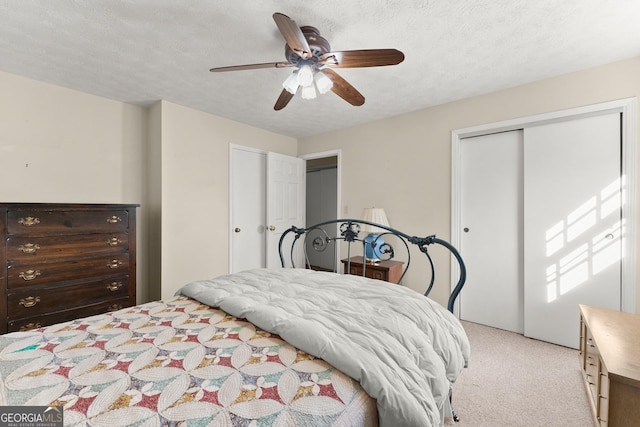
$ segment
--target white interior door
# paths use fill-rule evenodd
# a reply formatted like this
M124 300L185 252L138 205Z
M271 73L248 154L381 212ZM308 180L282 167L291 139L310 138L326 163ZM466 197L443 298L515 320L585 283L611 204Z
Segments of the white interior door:
M460 297L460 315L462 319L519 333L523 332L522 236L522 130L517 130L462 139L460 146L462 163L461 168L461 229L459 249L467 267L467 281Z
M230 269L232 273L254 268L266 267L266 239L265 235L266 203L266 153L238 147L232 147L230 153L231 170L230 175L231 213L230 250Z
M525 275L525 335L566 346L577 348L579 338L578 303L621 310L621 124L619 112L603 115L532 127L525 129L524 167Z
M278 249L279 240L283 232L292 226L305 227L305 160L298 158L270 152L267 155L267 187L266 191L267 199L267 213L266 264L267 268L277 268L281 266ZM294 257L295 267L304 267L302 242L296 245L298 251ZM284 247L288 248L293 240L287 240Z

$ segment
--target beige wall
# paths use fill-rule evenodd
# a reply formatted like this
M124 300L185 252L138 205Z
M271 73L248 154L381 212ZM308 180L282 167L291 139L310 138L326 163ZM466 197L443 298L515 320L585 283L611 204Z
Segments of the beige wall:
M188 282L227 273L229 264L229 143L295 156L297 152L297 140L163 101L161 107L161 172L162 252L161 256L162 280L161 299L173 295L180 287Z
M169 296L188 281L228 273L228 175L229 143L292 155L297 153L297 140L166 102L160 102L147 109L0 72L0 202L49 202L136 203L141 205L138 211L138 254L137 295L138 303Z
M144 173L141 167L143 156L143 142L146 137L146 109L0 72L0 183L0 200L16 202L64 202L139 203Z
M342 149L342 211L344 216L359 216L364 206L384 207L392 226L412 234L428 235L433 234L449 240L451 216L451 131L457 129L630 97L640 97L640 57L533 83L510 89L418 111L381 121L301 140L298 149L300 155L336 149ZM447 283L449 265L447 258L435 257L440 278L446 279L444 285L433 291L432 296L441 303L445 302L448 294ZM409 286L419 291L426 290L426 273L414 273L406 278ZM640 302L640 289L635 299Z
M0 201L7 202L128 203L141 203L145 178L144 172L147 110L142 108L1 72L0 74ZM140 227L144 213L144 205L138 211L138 295L146 299L146 252L142 243L146 241L145 229Z

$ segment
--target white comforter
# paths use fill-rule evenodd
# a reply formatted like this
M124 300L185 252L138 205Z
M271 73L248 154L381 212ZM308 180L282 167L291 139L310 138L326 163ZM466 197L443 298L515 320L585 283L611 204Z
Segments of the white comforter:
M183 287L178 293L191 297L211 306L218 307L236 317L245 318L260 328L279 335L295 347L321 358L359 382L367 393L377 400L380 426L437 426L443 424L449 388L468 361L469 343L461 325L455 317L440 305L408 288L362 277L297 269L257 269L209 280L194 282Z

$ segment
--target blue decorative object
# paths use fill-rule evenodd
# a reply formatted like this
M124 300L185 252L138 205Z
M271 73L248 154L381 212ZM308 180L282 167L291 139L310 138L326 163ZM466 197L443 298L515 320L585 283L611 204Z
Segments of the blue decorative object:
M381 260L382 254L381 250L384 243L383 238L379 234L371 233L363 239L365 247L365 256L368 260L377 261Z

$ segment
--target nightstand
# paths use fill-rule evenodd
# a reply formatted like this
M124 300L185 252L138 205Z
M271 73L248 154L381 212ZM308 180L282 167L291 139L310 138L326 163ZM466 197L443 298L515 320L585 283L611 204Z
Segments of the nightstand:
M389 261L381 261L374 263L367 261L365 275L370 278L381 280L393 283L398 283L403 273L403 262L399 261L387 260ZM348 259L343 259L342 262L344 266L345 273L363 276L363 267L364 258L361 256L355 256ZM346 270L350 260L350 271L346 272Z

